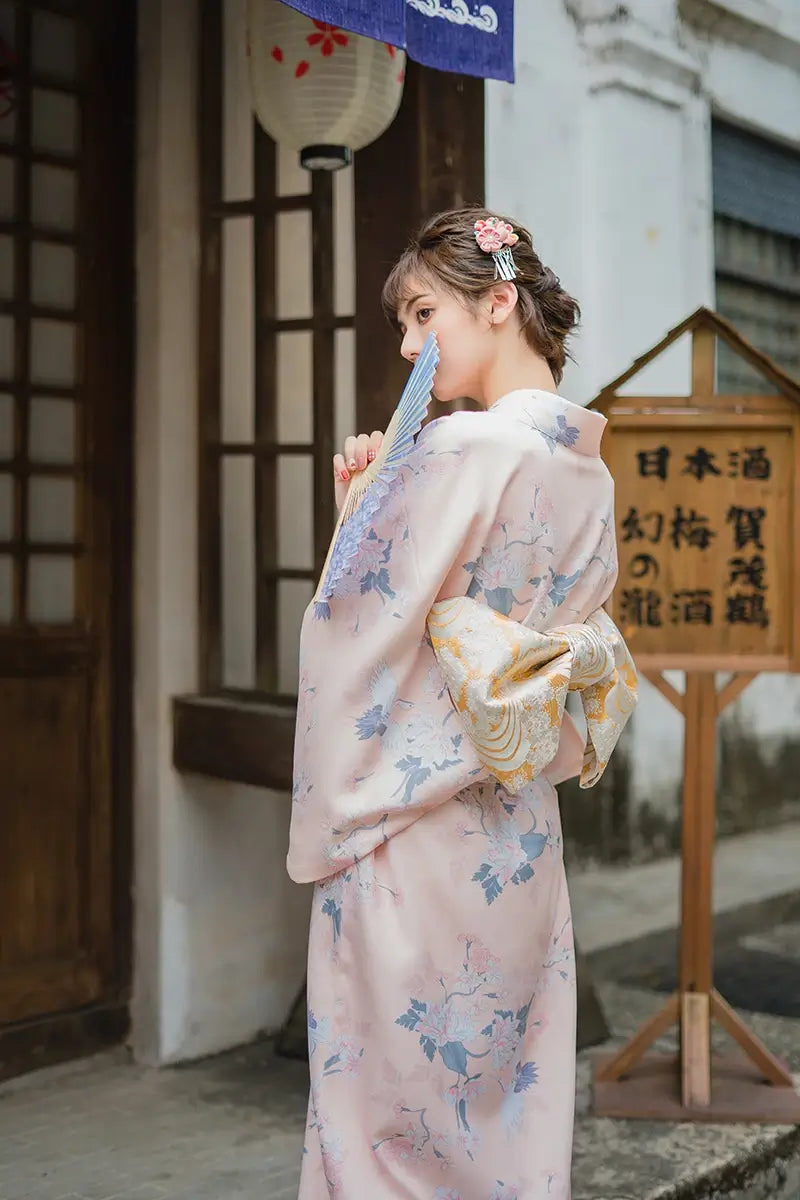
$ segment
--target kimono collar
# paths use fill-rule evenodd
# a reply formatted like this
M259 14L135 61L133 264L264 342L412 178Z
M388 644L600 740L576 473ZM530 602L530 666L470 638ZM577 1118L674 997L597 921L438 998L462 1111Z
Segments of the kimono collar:
M548 442L559 443L580 453L593 457L599 457L601 440L607 421L604 415L571 402L554 393L535 389L519 389L505 395L488 409L488 413L499 414L517 419L541 433Z

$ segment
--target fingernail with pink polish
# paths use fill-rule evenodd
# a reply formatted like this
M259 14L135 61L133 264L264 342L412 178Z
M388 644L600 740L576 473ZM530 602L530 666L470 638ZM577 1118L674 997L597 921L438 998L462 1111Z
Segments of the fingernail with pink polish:
M348 463L348 467L352 470L356 469L357 464L355 460L350 460Z
M350 477L348 470L342 470L340 473L340 479L344 482L348 481Z
M376 455L374 450L370 450L368 453L368 458L369 462L374 460Z

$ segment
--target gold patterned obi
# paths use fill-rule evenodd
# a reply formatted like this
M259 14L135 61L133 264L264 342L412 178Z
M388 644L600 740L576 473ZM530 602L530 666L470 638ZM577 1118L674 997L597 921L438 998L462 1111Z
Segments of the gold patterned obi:
M559 752L565 725L573 725L566 711L567 694L573 690L580 695L587 728L582 764L571 772L560 772L561 779L580 772L580 787L589 788L601 777L614 747L637 701L637 676L634 664L620 631L602 607L595 610L584 623L565 624L542 634L466 596L435 603L428 616L428 632L453 702L481 762L511 794L551 767Z

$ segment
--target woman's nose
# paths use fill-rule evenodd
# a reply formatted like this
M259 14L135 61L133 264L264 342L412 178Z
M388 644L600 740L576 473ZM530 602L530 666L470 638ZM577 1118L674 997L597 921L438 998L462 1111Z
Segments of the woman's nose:
M418 339L414 336L414 332L410 329L404 336L401 345L401 355L408 361L413 364L418 356L419 352L419 347L417 344Z

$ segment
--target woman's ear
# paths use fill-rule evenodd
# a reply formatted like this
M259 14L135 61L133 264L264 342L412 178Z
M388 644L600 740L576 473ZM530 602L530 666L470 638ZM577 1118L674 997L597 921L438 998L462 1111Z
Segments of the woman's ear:
M508 319L516 307L518 299L518 293L516 285L509 281L497 281L490 290L489 296L492 315L492 322L497 325L502 324Z

